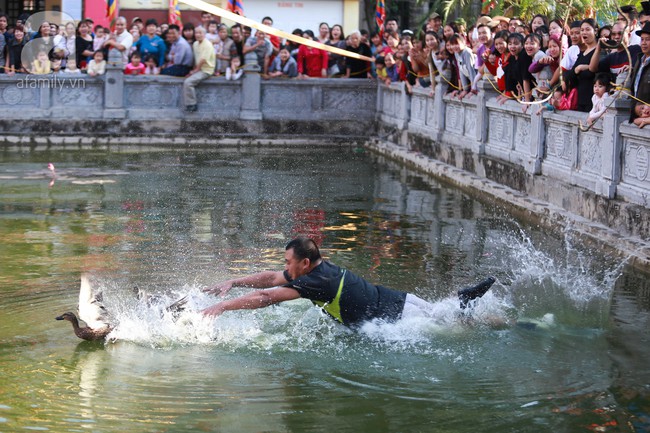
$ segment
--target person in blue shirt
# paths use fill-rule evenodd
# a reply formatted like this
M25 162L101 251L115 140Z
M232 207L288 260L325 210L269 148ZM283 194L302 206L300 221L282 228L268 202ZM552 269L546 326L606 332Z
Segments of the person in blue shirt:
M141 58L145 58L148 55L152 55L157 61L159 65L163 65L165 61L166 45L162 38L156 34L156 32L158 25L156 19L148 19L146 22L146 33L139 38L135 45L136 49L138 49L141 55Z
M201 311L206 316L218 316L229 310L252 309L263 308L274 304L299 298L306 298L319 306L334 319L350 328L357 328L365 322L375 319L394 322L407 315L425 313L434 309L432 304L412 294L373 284L347 270L322 259L317 245L311 238L299 237L289 242L285 249L285 271L266 271L240 278L228 280L202 290L206 293L224 295L234 287L263 288L233 299L222 301ZM472 287L458 291L461 309L465 309L471 301L484 295L495 281L492 277Z
M167 75L185 77L190 71L193 65L194 57L192 48L187 41L181 37L179 25L171 24L167 32L167 39L170 45L169 52L166 57L167 61L161 71L161 75Z

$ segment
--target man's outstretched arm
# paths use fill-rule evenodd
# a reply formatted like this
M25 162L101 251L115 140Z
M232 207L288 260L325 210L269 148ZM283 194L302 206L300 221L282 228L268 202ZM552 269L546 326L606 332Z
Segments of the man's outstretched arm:
M247 309L254 309L263 308L278 303L299 298L300 296L297 290L287 287L276 287L276 288L264 290L258 290L234 299L223 301L202 310L202 315L215 317L220 315L225 311Z
M284 276L283 271L265 271L255 274L239 278L228 280L203 289L204 293L225 295L231 288L236 287L263 288L269 288L282 285L288 282Z

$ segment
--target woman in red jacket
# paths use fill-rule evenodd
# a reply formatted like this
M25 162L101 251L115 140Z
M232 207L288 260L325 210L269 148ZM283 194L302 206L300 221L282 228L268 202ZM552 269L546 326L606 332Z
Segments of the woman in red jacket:
M299 78L305 78L305 76L314 77L327 77L328 59L328 52L319 49L301 45L299 48L297 58ZM303 37L314 41L314 33L310 30L304 30Z

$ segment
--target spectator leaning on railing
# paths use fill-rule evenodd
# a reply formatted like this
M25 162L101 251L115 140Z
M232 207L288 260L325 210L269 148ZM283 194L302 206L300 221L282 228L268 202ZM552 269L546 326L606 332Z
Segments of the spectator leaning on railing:
M133 37L126 29L127 23L125 17L118 17L115 22L115 32L109 36L109 39L104 44L104 49L117 49L121 54L123 64L128 63L128 57L130 49L133 43Z
M173 24L169 26L167 33L167 39L170 46L166 58L166 62L161 71L161 75L166 75L184 77L190 72L193 64L193 57L192 48L186 40L181 37L179 26Z
M196 91L195 87L201 82L211 77L214 73L216 62L215 52L213 46L205 37L206 33L204 27L196 27L194 33L196 40L193 45L194 60L195 66L188 77L184 80L183 89L184 101L187 112L195 112L198 108L197 104Z
M154 19L148 19L146 22L145 29L146 33L139 38L135 45L136 49L140 52L141 58L151 55L155 57L158 65L162 65L165 60L166 45L162 38L155 33L158 27L158 22Z

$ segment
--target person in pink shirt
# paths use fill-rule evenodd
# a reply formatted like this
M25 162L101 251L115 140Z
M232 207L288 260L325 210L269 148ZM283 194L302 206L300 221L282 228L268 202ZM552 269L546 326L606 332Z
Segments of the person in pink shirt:
M130 62L125 66L124 70L124 74L129 75L140 75L145 73L146 66L142 62L140 53L136 51L131 55Z

